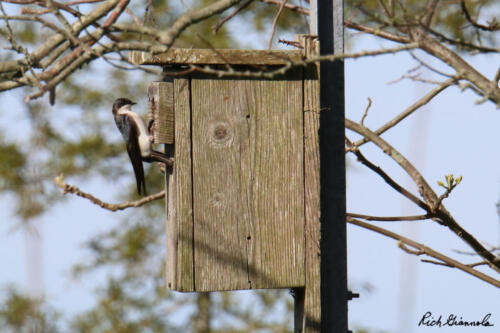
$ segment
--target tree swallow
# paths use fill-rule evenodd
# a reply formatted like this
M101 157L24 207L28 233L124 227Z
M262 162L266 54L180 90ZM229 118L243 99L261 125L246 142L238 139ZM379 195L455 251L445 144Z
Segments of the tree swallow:
M128 154L131 161L135 175L137 186L138 195L146 194L146 188L143 165L142 162L150 162L157 161L165 164L168 170L173 164L173 160L167 155L152 149L152 137L149 130L152 126L147 127L143 119L136 113L131 110L131 105L137 104L126 98L119 98L114 101L112 111L115 122L125 141Z

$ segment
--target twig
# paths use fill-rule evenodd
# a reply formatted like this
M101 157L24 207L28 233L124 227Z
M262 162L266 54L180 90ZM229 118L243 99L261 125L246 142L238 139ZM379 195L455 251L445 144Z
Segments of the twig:
M296 48L303 49L304 47L300 44L301 43L296 41L292 41L281 39L280 40L279 38L278 43L284 44L288 46L292 46Z
M439 0L428 0L426 5L425 12L421 19L421 24L426 27L430 26L433 17L437 6L439 4Z
M477 21L472 18L467 8L464 0L461 0L461 7L468 22L473 25L473 26L482 30L489 31L495 31L500 30L500 25L496 20L496 19L487 25L483 25L478 23Z
M418 256L426 254L426 252L425 251L420 249L418 250L413 250L406 246L403 242L399 241L397 245L401 249L405 252Z
M457 82L457 78L453 78L443 82L437 87L432 90L426 95L421 98L401 113L385 124L379 128L374 132L376 135L380 135L396 125L417 110L428 103L436 96L444 90ZM354 145L358 147L369 141L366 137L354 143Z
M271 32L268 43L268 47L269 51L271 49L272 43L275 33L278 21L280 16L283 9L286 4L287 0L282 0L282 2L275 15L273 21L271 29Z
M426 256L432 257L445 263L451 267L459 269L500 289L500 281L493 278L483 273L444 255L422 244L388 230L381 228L377 226L348 217L347 218L347 222L358 226L378 233L398 241L404 244L424 252Z
M368 104L362 117L360 123L363 127L364 125L364 121L368 114L368 112L372 104L372 101L370 97L368 97Z
M426 259L421 259L422 262L431 263L433 264L440 265L448 267L454 267L446 263L432 260ZM471 268L484 265L488 265L489 264L485 261L481 261L479 262L468 264L465 265Z
M438 209L435 205L438 201L438 197L417 169L400 153L386 141L367 128L346 118L345 121L346 128L351 130L368 138L384 152L402 167L405 172L411 177L418 187L419 192L426 201L427 203L427 209Z
M376 50L372 51L362 51L354 53L345 53L313 57L297 61L290 61L285 65L277 69L262 71L240 71L234 70L231 66L229 69L225 70L216 69L209 66L191 66L197 71L210 74L214 74L220 77L231 76L239 77L262 78L273 78L276 76L284 74L290 69L294 67L303 66L313 63L318 63L324 61L334 61L338 59L354 59L369 56L373 56L385 54L392 54L413 49L418 47L418 44L414 43L404 45L393 48Z
M126 8L126 13L131 17L135 24L139 26L143 26L144 25L136 15L128 8Z
M346 128L354 131L366 137L376 145L386 154L399 164L402 169L411 177L417 186L420 194L425 201L427 208L423 208L429 213L431 213L436 217L432 219L447 227L460 238L471 247L482 257L489 262L491 268L500 273L500 258L489 251L471 234L461 226L457 222L454 218L439 201L437 194L432 189L422 175L409 161L387 142L367 128L360 125L346 118L345 121Z
M207 6L200 9L190 11L180 16L174 23L171 28L164 32L160 33L160 41L168 48L170 48L179 35L189 26L193 24L197 23L207 18L220 13L233 6L243 1L244 0L219 0Z
M375 216L353 213L349 213L349 212L345 215L354 218L360 218L369 221L419 221L428 219L432 218L432 215L428 214L423 215L405 216Z
M500 88L494 86L491 81L472 66L456 53L449 49L434 38L430 37L425 28L418 26L410 30L414 40L418 42L421 49L429 54L434 56L450 66L464 79L470 82L481 90L485 99L492 101L495 105L500 106Z
M227 16L218 21L216 25L213 26L212 30L214 35L217 34L218 30L227 22L250 5L254 0L247 0L243 3L230 14Z
M411 42L410 38L383 31L379 28L373 28L362 25L348 20L344 20L344 26L348 28L357 30L366 33L370 34L389 40L401 43L409 43Z
M309 15L309 10L303 7L296 5L286 3L285 6L286 9L300 13L300 14ZM283 2L284 1L274 0L259 0L262 2L275 5L277 6L281 6Z
M109 0L101 4L86 15L81 16L79 20L72 24L72 32L73 30L76 36L78 34L89 25L93 24L99 19L106 14L119 3L120 0ZM61 33L49 37L45 43L41 45L31 53L31 57L34 63L41 61L41 59L48 55L68 37ZM0 64L0 72L7 72L16 71L29 65L29 60L25 58L19 60Z
M66 183L62 174L61 174L55 178L54 181L57 186L63 190L63 194L71 193L86 199L99 206L102 208L112 211L123 210L132 207L139 207L145 204L165 197L165 189L155 194L147 196L135 201L128 201L118 204L113 204L104 202L90 194L82 191L78 187Z
M380 8L381 8L383 12L388 18L392 18L393 15L390 12L385 4L383 0L377 0L378 3Z
M70 1L65 4L69 6L76 5L89 3L93 3L102 2L105 0L77 0L73 1Z
M100 29L97 29L90 35L95 38L86 44L78 47L66 56L58 61L54 66L63 68L65 69L58 72L53 68L50 70L45 72L46 75L53 75L52 79L35 93L29 95L25 97L25 101L28 102L36 98L41 97L44 93L53 89L60 82L80 66L85 60L99 57L101 54L89 51L90 47L97 42L100 37L104 34L106 28L112 25L126 8L130 0L119 0L115 7ZM87 53L84 57L80 54L87 49Z
M493 80L494 80L495 84L498 86L500 79L500 66L497 70L497 71Z
M454 75L446 73L432 66L425 62L417 56L414 52L410 51L409 53L411 57L417 61L420 65L425 67L431 71L435 73L443 76L449 78L453 78L454 76Z
M355 154L361 163L366 166L377 174L387 183L395 190L400 193L421 208L427 212L430 212L430 210L426 203L421 200L410 192L400 185L395 181L386 173L379 167L375 165L364 157L357 147L355 146L346 138L349 145L349 151Z
M440 39L440 41L456 46L459 48L464 48L468 49L472 51L479 51L483 53L496 53L500 52L500 48L489 47L481 45L479 45L464 41L450 38L439 32L433 29L428 28L427 31L429 32L433 35Z

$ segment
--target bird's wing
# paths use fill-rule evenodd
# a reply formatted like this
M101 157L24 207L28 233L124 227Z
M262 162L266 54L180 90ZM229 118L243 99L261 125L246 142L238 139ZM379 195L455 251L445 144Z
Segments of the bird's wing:
M128 154L132 164L135 175L137 186L137 190L139 195L146 194L146 186L143 165L138 140L138 130L137 125L127 114L124 119L128 124L127 128L129 128L128 137L125 141Z

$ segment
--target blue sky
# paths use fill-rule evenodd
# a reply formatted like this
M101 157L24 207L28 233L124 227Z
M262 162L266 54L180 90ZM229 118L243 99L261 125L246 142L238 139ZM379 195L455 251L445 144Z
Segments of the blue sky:
M454 87L447 90L425 107L382 136L415 164L438 193L442 192L435 183L449 173L463 176L463 181L444 203L459 223L484 243L498 245L500 241L499 223L495 205L500 195L500 130L500 111L491 103L476 105L477 96ZM498 289L455 269L418 262L419 258L403 253L394 241L372 232L348 225L348 277L353 291L361 293L361 298L349 303L350 328L365 327L394 332L429 332L434 329L416 326L424 312L430 311L436 316L454 314L467 320L477 320L492 312L491 322L500 328L500 299ZM88 238L115 225L125 212L110 213L79 198L71 198L63 204L58 205L36 222L40 227L42 249L38 252L43 264L42 276L38 280L48 298L55 307L73 313L89 307L93 301L92 291L105 277L104 271L94 275L91 280L72 281L69 274L71 265L85 256L82 245ZM406 81L388 85L416 64L407 53L346 61L346 117L360 121L369 97L374 101L365 124L374 130L403 110L430 90L433 86ZM347 185L347 210L351 212L379 215L394 215L419 213L379 178L352 158L348 156ZM16 221L12 211L13 203L9 195L2 195L0 216L0 263L4 268L0 277L0 286L13 283L25 290L29 290L26 266L26 241L23 231L11 230ZM451 250L469 250L466 245L447 229L432 222L384 223L389 230L415 236L417 241L466 262L475 262L477 258L458 255ZM416 193L409 179L396 164L370 143L361 148L366 156ZM500 65L500 58L491 56L473 56L466 59L488 77L492 77ZM389 47L367 37L357 39L353 50L375 49L382 46ZM111 196L105 189L111 185L93 181L85 183L85 190ZM11 108L19 105L21 95L8 93L1 98L4 105ZM439 333L455 332L456 329L440 328ZM252 47L261 47L264 42L251 42ZM278 32L277 38L293 39ZM446 70L447 68L435 61L434 65ZM462 328L460 332L477 332Z

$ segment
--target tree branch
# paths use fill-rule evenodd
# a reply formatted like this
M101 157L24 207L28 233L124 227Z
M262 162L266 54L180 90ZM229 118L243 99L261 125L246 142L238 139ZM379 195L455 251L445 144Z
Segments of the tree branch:
M402 112L375 131L373 132L379 136L396 125L417 110L431 101L436 96L447 88L457 83L458 80L456 78L452 78L445 81L437 87L432 90L427 94L418 100L413 104ZM365 137L359 140L354 143L355 147L359 147L370 140Z
M440 202L439 198L416 168L402 155L388 143L370 130L346 118L345 120L346 128L354 131L366 137L375 144L385 153L398 163L413 180L417 186L419 192L426 203L427 207L426 211L436 216L435 221L447 227L472 248L479 255L489 262L490 266L495 270L500 273L500 258L496 256L485 248L475 237L459 225L453 217Z
M287 3L283 6L287 9L300 13L300 14L309 15L309 10L305 8L300 6ZM259 0L262 2L270 4L277 6L281 6L283 2L278 0Z
M272 41L274 37L277 26L277 23L281 14L283 9L287 2L287 0L282 0L282 2L277 11L274 17L271 29L271 33L268 41L268 45L267 49L270 50L272 45Z
M104 16L120 2L120 0L108 0L98 6L88 14L80 17L76 22L71 25L73 33L77 34L97 20ZM30 54L34 62L37 63L51 52L59 45L65 41L67 37L63 34L59 33L48 38L47 41ZM0 73L7 72L17 71L30 65L28 59L24 58L16 61L0 62Z
M406 36L398 35L384 31L379 28L373 28L358 24L349 20L344 20L344 26L348 28L356 30L389 40L400 43L409 43L412 41Z
M462 77L480 89L481 93L485 99L487 99L493 102L498 106L500 106L500 90L498 86L484 76L457 54L441 44L428 34L424 27L420 26L410 29L410 35L413 41L418 42L421 49L439 59L449 65L456 71L458 76Z
M464 0L461 0L461 7L464 14L468 22L475 27L485 31L496 31L500 30L500 25L496 20L496 19L491 23L488 25L484 25L480 24L475 20L472 18L467 8Z
M361 214L351 213L347 212L346 216L354 218L360 218L369 221L419 221L428 219L432 218L432 215L428 214L423 215L407 216L374 216Z
M87 199L93 203L103 208L114 212L115 211L122 210L133 207L139 207L145 204L165 197L165 189L155 194L147 196L135 201L128 201L121 203L117 204L113 204L104 202L90 194L82 191L78 187L66 183L62 174L61 174L55 178L54 181L57 186L63 190L63 194L71 193L81 197Z
M364 222L348 217L347 222L358 226L378 233L398 241L404 244L412 247L418 250L417 253L424 254L430 257L432 257L452 267L456 268L492 285L500 289L500 281L493 278L483 273L478 271L467 265L463 264L436 251L431 248L400 235L393 232L368 223Z
M222 12L236 4L241 2L244 0L218 0L218 1L200 9L190 11L180 16L175 22L170 29L160 34L160 39L161 43L170 48L176 39L187 27L191 25L199 22L207 18Z
M427 212L431 211L427 204L418 198L395 181L386 173L379 167L375 165L365 158L358 148L351 143L347 138L349 146L349 151L353 153L357 156L358 161L359 161L380 176L387 183L395 190L400 193L421 208ZM345 127L349 128L348 126Z
M232 13L218 21L216 25L212 27L213 34L217 34L218 30L227 22L237 15L239 13L249 6L249 5L253 3L254 0L245 0L239 7L235 9Z

